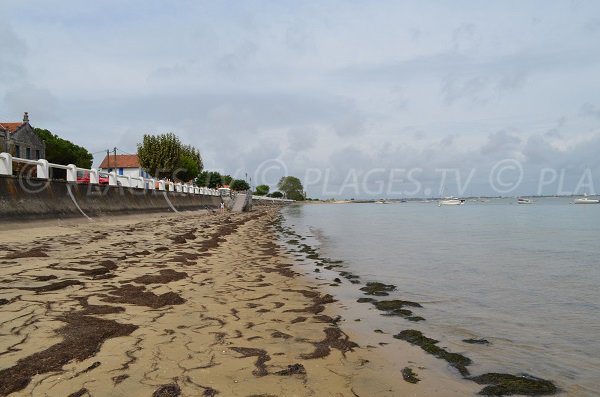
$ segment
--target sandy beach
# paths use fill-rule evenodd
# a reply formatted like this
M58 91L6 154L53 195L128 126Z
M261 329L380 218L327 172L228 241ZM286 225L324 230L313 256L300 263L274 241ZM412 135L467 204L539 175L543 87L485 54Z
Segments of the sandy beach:
M377 333L366 337L346 327L332 296L325 294L317 283L297 267L302 258L294 257L278 244L273 227L279 216L277 209L261 209L250 213L236 214L193 213L109 218L96 221L29 224L17 230L0 231L0 334L0 396L264 396L461 396L474 394L479 388L457 377L442 362L424 354L419 348ZM422 381L414 385L403 380L399 366L391 364L392 356L397 363L399 357L417 372Z

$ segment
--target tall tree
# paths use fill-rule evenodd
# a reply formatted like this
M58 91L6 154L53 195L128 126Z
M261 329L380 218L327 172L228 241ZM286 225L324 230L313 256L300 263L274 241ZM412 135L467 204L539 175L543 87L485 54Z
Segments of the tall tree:
M267 185L260 185L256 186L256 191L253 193L260 196L264 196L268 194L270 190L270 187Z
M250 189L250 188L249 184L245 181L241 179L236 179L231 182L230 186L231 190L240 191L246 191Z
M65 165L74 164L78 167L83 168L91 168L93 160L93 156L88 150L65 139L61 138L45 129L35 128L35 131L45 143L46 147L46 160L52 163Z
M196 185L201 186L207 187L215 189L223 185L222 179L222 175L218 172L214 171L202 171L196 179Z
M203 168L203 164L202 159L198 150L190 145L183 145L177 136L172 133L157 135L144 135L142 143L138 144L138 156L141 167L154 176L161 178L169 178L187 181L194 179L200 174Z
M138 144L138 156L141 167L155 177L162 178L172 178L180 163L180 157L182 146L178 137L172 133L157 135L144 135L142 144Z
M189 181L197 177L201 173L203 168L203 163L199 151L195 148L189 145L185 145L187 146L182 146L180 153L180 157L178 167L176 171L176 178L185 181Z
M302 184L299 178L292 176L286 176L281 178L278 184L279 191L283 192L287 198L295 200L304 200L303 188Z
M229 175L222 175L222 184L225 185L230 185L232 182L233 178Z

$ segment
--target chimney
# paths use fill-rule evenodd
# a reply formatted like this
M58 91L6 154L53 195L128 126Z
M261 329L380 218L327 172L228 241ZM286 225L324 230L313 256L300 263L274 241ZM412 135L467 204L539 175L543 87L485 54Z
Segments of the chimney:
M25 112L24 115L23 119L23 123L29 123L29 119L28 112Z

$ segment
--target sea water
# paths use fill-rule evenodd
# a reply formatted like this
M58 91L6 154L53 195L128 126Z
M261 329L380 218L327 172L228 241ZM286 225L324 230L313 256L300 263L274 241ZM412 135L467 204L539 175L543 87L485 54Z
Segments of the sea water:
M423 306L414 313L427 320L415 323L402 319L379 316L381 324L371 324L375 328L387 326L421 330L425 335L439 340L450 351L463 353L475 362L470 368L473 374L488 372L525 373L554 381L568 396L600 396L600 205L573 205L568 198L544 198L527 205L518 205L515 199L494 199L490 201L470 201L461 206L439 206L435 203L412 202L387 204L301 205L284 209L285 223L301 234L314 237L321 255L344 261L344 269L359 276L362 281L379 281L396 285L397 289L391 297L420 302ZM470 338L486 338L491 345L470 345L461 341ZM356 285L356 297L361 296Z

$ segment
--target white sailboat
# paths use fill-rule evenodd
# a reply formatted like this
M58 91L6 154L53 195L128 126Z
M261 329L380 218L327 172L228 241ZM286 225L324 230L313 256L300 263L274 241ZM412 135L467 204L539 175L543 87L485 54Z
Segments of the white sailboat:
M438 207L444 205L444 206L451 205L462 205L464 204L466 200L465 199L461 199L450 196L451 197L446 197L438 201ZM444 194L445 189L445 185L443 185L440 190L440 196Z
M452 197L448 197L438 201L438 206L447 205L462 205L465 203L465 199L460 199Z
M574 204L599 204L600 202L600 200L598 199L592 199L587 196L588 195L584 193L584 197L582 198L578 198L574 200Z

